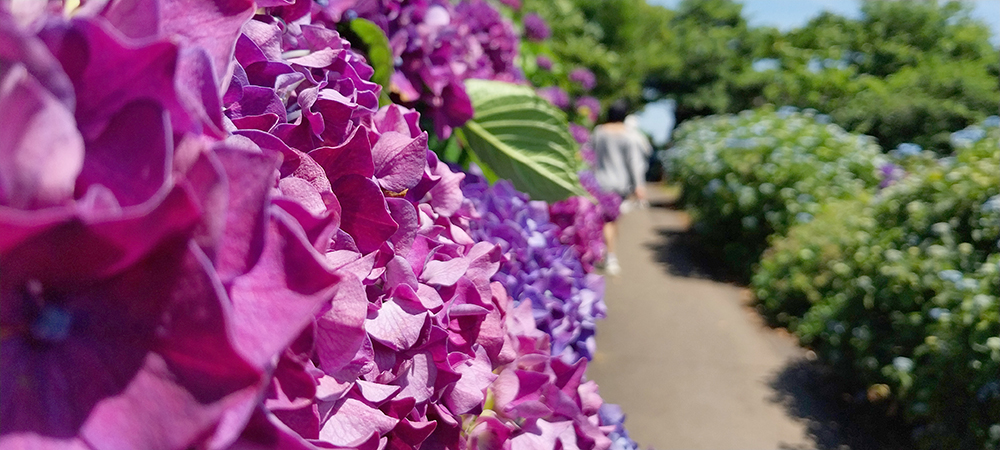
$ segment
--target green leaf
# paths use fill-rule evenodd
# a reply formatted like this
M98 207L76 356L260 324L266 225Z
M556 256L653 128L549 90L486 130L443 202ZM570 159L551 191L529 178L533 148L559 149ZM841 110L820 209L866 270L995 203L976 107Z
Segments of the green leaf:
M393 53L390 48L388 39L380 27L371 21L361 18L356 18L350 21L349 27L352 34L359 39L348 39L355 45L360 40L369 62L374 69L372 81L382 86L382 92L379 103L383 105L388 103L388 94L390 90L390 78L395 70Z
M568 131L568 123L563 112L535 94L531 88L504 82L471 79L464 82L476 115L460 129L457 134L465 147L470 149L485 171L495 173L498 177L511 180L517 189L527 193L534 199L552 202L574 195L586 195L579 183L577 172L581 166L577 154L577 145Z

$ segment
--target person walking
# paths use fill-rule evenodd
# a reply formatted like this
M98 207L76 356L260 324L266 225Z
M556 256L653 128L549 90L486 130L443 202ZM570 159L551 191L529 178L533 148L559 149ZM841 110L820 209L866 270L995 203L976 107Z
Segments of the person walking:
M594 174L597 181L603 190L617 194L623 199L636 198L641 201L645 199L645 153L651 146L643 134L624 123L630 109L628 102L622 98L612 103L606 112L606 122L595 127L591 140L595 155L596 163ZM604 235L607 251L605 262L605 271L611 275L617 275L622 271L616 255L617 243L617 219L606 222L604 229Z

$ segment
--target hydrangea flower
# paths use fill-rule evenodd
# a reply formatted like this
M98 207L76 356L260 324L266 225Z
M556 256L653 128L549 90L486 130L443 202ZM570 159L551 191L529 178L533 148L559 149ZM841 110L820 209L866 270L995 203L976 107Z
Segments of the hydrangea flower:
M905 170L901 167L892 163L887 162L879 167L879 174L881 178L878 188L881 189L888 187L896 182L906 175Z
M587 143L590 138L590 133L589 129L581 125L573 123L570 123L569 127L571 135L577 143L582 145Z
M456 212L461 176L448 170L427 148L427 134L419 129L417 113L396 105L377 109L378 86L365 81L372 71L333 30L304 23L286 27L265 20L248 22L236 52L240 64L228 93L226 113L237 135L253 144L285 155L277 186L284 207L302 225L313 246L342 279L330 302L318 311L312 326L303 331L301 350L283 355L263 412L303 438L337 446L354 446L383 439L417 444L426 439L456 446L461 433L445 425L481 407L504 341L498 308L489 279L498 268L501 254L494 245L474 242L463 228L448 218ZM255 94L282 90L289 79L295 82L280 96L269 96L266 108L253 110Z
M577 67L570 72L568 76L569 80L577 84L588 92L596 86L596 77L589 69L582 67Z
M578 113L592 123L596 123L601 110L601 105L599 100L590 96L585 96L578 98L575 102L575 107Z
M587 190L590 195L596 199L599 212L603 218L603 222L610 222L616 220L620 213L620 208L622 200L621 196L616 193L604 191L591 171L580 171L579 176L582 186Z
M0 7L0 217L1 385L0 447L243 448L462 448L504 425L507 444L576 442L580 448L607 449L609 429L599 427L597 386L580 380L586 362L567 363L553 356L548 337L534 326L529 306L513 318L507 290L498 282L506 256L495 242L473 237L482 215L466 206L461 187L464 175L448 168L430 151L416 111L399 105L377 106L381 87L369 81L374 70L331 27L334 9L354 2L313 3L266 0L228 4L87 2L70 22L43 11L23 29ZM549 222L531 241L546 249L535 287L570 295L572 307L596 317L601 314L599 277L583 274L578 255L557 240L560 229ZM506 392L499 373L546 380L517 390L506 406L545 394L551 413L539 416L528 407L489 409L488 392ZM481 1L456 6L482 43L507 32ZM553 324L569 350L557 349L562 358L581 348L592 353L592 323L563 321ZM424 25L442 24L442 10L429 8ZM533 204L531 218L546 215L545 204ZM483 428L464 427L463 420L483 422ZM579 405L568 409L558 391Z
M596 320L605 316L605 307L603 303L603 280L599 275L589 273L595 260L601 256L604 248L590 248L586 238L592 237L592 233L574 230L565 231L550 220L548 206L543 202L531 202L525 194L517 192L508 181L501 180L491 187L479 176L468 176L462 189L470 208L479 219L470 223L471 236L480 240L497 243L507 255L508 260L502 264L494 280L503 283L516 303L533 300L538 328L552 335L552 354L571 362L592 356L596 345L594 338ZM586 254L586 259L581 261L581 254Z
M515 356L514 360L500 369L497 379L489 389L494 401L492 410L480 416L473 426L473 441L486 442L509 439L512 448L576 448L584 450L607 450L612 444L598 414L603 402L598 393L596 383L584 379L587 360L582 359L570 364L550 355L548 336L535 328L532 317L534 310L529 300L508 312L507 324Z
M559 241L564 244L572 246L578 255L585 271L589 273L593 271L596 264L603 259L605 251L603 236L604 215L601 206L582 196L576 196L551 204L548 210L552 221L560 228Z
M901 156L905 157L908 156L913 156L918 154L923 150L919 145L910 143L903 143L898 146L895 151Z
M971 147L972 145L986 137L987 133L985 129L976 126L973 126L951 133L950 138L950 144L956 148L962 148Z
M266 364L245 346L239 330L251 316L235 309L246 302L228 283L250 275L251 267L267 278L283 279L282 267L264 266L259 244L265 240L262 214L276 161L272 156L247 154L212 137L211 109L194 101L183 80L197 75L212 88L211 64L192 68L193 62L211 60L206 50L155 39L131 40L110 22L82 12L71 23L51 16L39 38L18 28L0 10L0 44L4 68L0 99L5 148L0 163L0 226L5 230L0 245L3 367L1 445L30 448L116 445L125 448L186 448L210 441L225 446L239 433L226 424L246 421L265 382ZM278 310L260 309L283 325L308 320L316 303L274 289L257 297L289 308ZM286 334L263 334L257 341L264 349L285 346ZM337 281L330 273L301 291L307 294ZM256 168L235 178L231 169L245 165ZM294 242L284 244L294 254Z
M450 136L451 130L464 124L473 114L471 102L464 90L463 81L468 78L491 79L514 82L523 80L523 75L515 64L517 52L517 37L510 22L485 0L467 0L454 4L448 1L360 0L356 2L339 2L317 3L314 20L328 20L336 22L348 8L361 16L379 24L388 36L393 53L399 63L392 77L392 92L401 104L418 109L433 121L436 134L444 139Z
M537 89L536 93L543 98L558 108L563 109L569 108L570 104L570 99L568 93L564 90L557 86L550 86L538 89Z
M545 20L535 13L527 13L523 19L523 23L525 35L529 40L536 41L543 41L547 39L551 36L551 29Z
M540 68L546 71L551 71L553 66L552 60L548 57L544 55L538 55L536 58L536 65Z
M515 10L520 10L522 6L522 4L520 0L501 0L501 3Z

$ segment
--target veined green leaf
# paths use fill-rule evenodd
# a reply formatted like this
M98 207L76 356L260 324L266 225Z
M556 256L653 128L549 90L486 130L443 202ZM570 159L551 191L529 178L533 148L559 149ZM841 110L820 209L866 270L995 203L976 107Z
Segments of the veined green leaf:
M534 199L552 202L574 195L586 195L576 174L581 165L577 155L577 145L568 131L568 123L564 114L545 100L537 96L531 88L504 82L471 79L464 82L475 111L475 116L458 131L459 138L483 166L484 171L494 172L498 177L511 180L516 188L527 193Z

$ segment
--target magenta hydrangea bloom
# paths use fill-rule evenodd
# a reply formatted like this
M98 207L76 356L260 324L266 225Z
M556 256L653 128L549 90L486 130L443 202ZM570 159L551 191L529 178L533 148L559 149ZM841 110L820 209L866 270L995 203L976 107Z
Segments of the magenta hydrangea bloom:
M592 89L596 86L596 76L589 69L582 67L577 67L570 72L568 76L569 80L577 84L585 90L588 91Z
M605 252L603 233L604 215L600 204L596 204L588 198L580 196L575 196L549 205L550 219L560 228L559 241L564 244L572 246L576 250L584 270L589 273L593 271L597 263L603 259Z
M465 0L456 4L442 0L421 1L401 0L360 0L356 2L331 2L316 10L314 20L336 20L348 10L381 26L389 38L392 51L398 62L397 70L391 79L393 96L400 104L418 109L433 122L436 134L443 138L450 136L451 130L464 124L473 114L471 102L464 90L463 80L470 78L493 79L518 83L525 78L515 64L517 53L517 38L512 25L492 6L484 0Z
M506 5L511 8L515 10L520 10L522 6L522 2L519 0L500 0L502 4Z
M239 320L223 276L243 275L236 261L254 265L256 244L264 238L251 211L261 210L272 179L248 174L243 180L231 180L225 168L252 158L201 132L212 132L211 123L203 122L204 105L189 107L179 79L201 73L211 84L212 73L185 69L186 54L197 60L204 50L156 40L132 41L106 21L81 15L71 22L49 16L38 38L20 30L0 10L0 60L4 66L0 104L4 123L0 165L0 229L0 272L2 375L0 446L43 448L87 446L146 449L181 449L213 442L223 446L236 437L226 429L246 421L265 382L265 368L232 339ZM264 156L253 164L269 176L276 166L274 158Z
M569 123L569 129L572 136L577 143L582 145L587 143L590 138L590 132L588 128L578 124L574 123Z
M546 71L551 71L553 67L553 63L551 59L544 55L538 55L536 58L536 63L538 67Z
M597 200L598 209L605 222L610 222L616 220L620 213L620 209L622 198L619 194L612 192L604 191L598 182L592 171L586 170L578 174L582 185L592 197ZM589 145L585 145L580 149L584 156L584 161L588 160L587 153L593 154L593 150L589 148ZM597 159L592 157L588 159Z
M558 108L563 109L569 108L570 102L569 94L564 90L557 86L551 86L542 88L536 90L536 93L541 97L548 101Z
M283 354L274 379L255 432L279 433L282 429L320 445L344 447L375 445L381 440L415 447L428 440L456 447L461 436L459 415L479 412L496 366L505 360L500 356L505 340L496 288L490 282L503 256L495 245L475 242L462 227L463 219L455 214L461 204L460 175L451 171L428 150L426 133L419 129L417 113L396 105L373 110L377 87L363 81L372 71L333 31L300 22L296 28L262 20L248 22L235 54L240 63L225 99L226 115L235 134L253 145L286 155L279 172L277 206L299 223L306 238L340 279L330 301L317 312L314 322L299 338L300 349ZM282 90L281 76L298 81L279 97L265 95L262 108L257 95ZM245 432L241 440L253 441Z
M535 13L528 13L523 17L523 22L525 37L533 41L542 41L549 38L551 35L551 29L545 20Z
M0 366L1 447L178 449L459 448L491 442L495 431L504 437L500 447L577 442L580 448L606 448L608 428L598 427L594 385L578 382L584 365L553 358L549 341L522 312L512 318L508 292L500 282L511 252L475 233L482 216L467 206L461 185L466 175L452 170L430 151L416 111L396 104L379 108L380 87L370 81L374 70L332 29L333 9L366 6L350 0L321 4L295 0L180 2L138 1L85 2L70 21L43 7L15 22L0 6L0 274ZM534 289L576 292L582 311L599 302L597 278L576 291L570 286L581 265L572 252L541 252ZM423 25L443 25L441 12L459 12L470 28L457 31L482 45L504 40L509 31L483 2L466 2L451 9L426 7ZM489 410L488 393L506 392L500 375L513 369L536 381L497 410ZM469 70L495 70L512 48L493 46L494 56L465 61ZM552 335L587 340L588 329L563 320ZM559 228L547 223L544 237L555 249ZM526 403L543 395L550 415ZM547 212L537 203L525 217L534 220ZM543 366L524 367L527 360L545 360Z
M549 336L534 328L531 302L527 301L507 313L507 324L515 357L513 361L500 369L497 379L489 388L494 399L494 408L487 414L480 415L474 424L470 438L474 442L509 440L511 449L570 448L592 450L605 450L611 448L612 442L607 435L615 425L603 426L598 413L603 403L595 383L584 378L587 360L583 359L571 364L551 356L548 341Z

